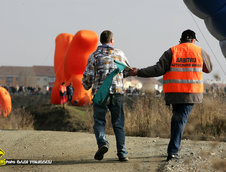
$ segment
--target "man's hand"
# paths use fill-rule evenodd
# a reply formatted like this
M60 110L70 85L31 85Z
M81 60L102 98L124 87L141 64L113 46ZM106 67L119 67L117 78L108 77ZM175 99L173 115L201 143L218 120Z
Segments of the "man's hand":
M138 69L136 68L131 68L133 69L129 71L129 75L132 76L136 76L138 72Z

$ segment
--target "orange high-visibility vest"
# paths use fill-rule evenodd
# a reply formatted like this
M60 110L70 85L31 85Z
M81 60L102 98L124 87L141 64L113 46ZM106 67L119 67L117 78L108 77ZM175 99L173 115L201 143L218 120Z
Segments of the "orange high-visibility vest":
M204 88L203 83L202 69L203 67L203 60L201 54L201 48L197 46L192 43L182 43L178 45L171 48L173 56L170 68L170 71L166 72L163 76L163 89L164 93L203 93Z

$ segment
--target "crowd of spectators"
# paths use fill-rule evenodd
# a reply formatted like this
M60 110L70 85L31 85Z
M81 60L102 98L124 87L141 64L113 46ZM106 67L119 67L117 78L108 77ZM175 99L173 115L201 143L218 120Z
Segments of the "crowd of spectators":
M47 87L42 89L39 87L23 86L19 86L13 87L15 86L9 86L3 85L0 87L4 87L10 94L23 95L43 95L41 94L51 95L52 87L47 86Z

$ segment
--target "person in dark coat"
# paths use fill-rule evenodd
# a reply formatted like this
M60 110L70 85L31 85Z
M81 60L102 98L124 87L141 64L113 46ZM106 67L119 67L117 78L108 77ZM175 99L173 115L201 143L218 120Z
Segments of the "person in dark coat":
M67 87L67 91L68 101L67 99L68 104L71 104L72 99L74 91L74 89L72 85L72 81Z

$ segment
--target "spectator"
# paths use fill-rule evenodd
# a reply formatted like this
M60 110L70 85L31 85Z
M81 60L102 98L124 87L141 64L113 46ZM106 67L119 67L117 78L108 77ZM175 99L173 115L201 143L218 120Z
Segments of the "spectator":
M68 101L67 99L68 104L72 104L71 103L73 97L74 89L72 83L72 81L67 87L67 91Z
M60 104L63 104L63 108L65 103L66 103L66 87L64 82L62 82L61 86L60 84L60 88L59 92L60 90L60 95L61 99Z

